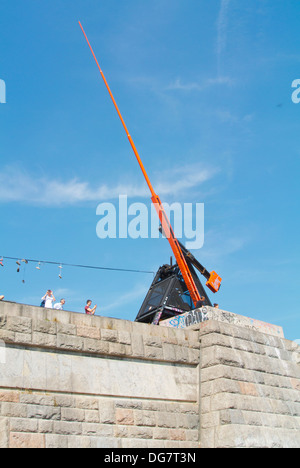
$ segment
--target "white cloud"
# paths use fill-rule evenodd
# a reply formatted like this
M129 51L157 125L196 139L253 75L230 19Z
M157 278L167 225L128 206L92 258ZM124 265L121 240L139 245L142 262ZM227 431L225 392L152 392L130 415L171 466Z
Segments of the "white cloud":
M183 83L179 77L173 82L170 83L166 88L166 90L176 90L189 92L194 91L203 91L209 88L214 86L223 85L230 86L234 84L234 80L227 76L221 76L214 78L210 78L200 81L202 82L197 82Z
M138 184L131 182L113 185L103 184L96 186L92 186L89 182L74 178L66 181L62 180L35 176L17 167L7 166L1 170L0 177L0 203L8 203L15 202L35 205L50 206L57 206L74 205L89 202L100 202L117 198L124 193L130 198L134 197L149 198L150 193L145 182L141 182ZM217 171L215 168L204 168L197 165L179 168L164 174L160 174L154 185L156 192L160 195L176 196L195 188L213 177Z
M216 43L217 53L218 59L220 59L221 54L222 54L226 47L227 39L227 34L228 16L228 12L230 1L231 0L221 0L221 4L217 21L217 45Z
M236 232L231 232L233 231L229 228L224 227L217 230L210 230L205 233L204 245L201 251L201 256L204 261L208 263L211 262L216 263L227 257L232 255L245 249L247 245L253 241L253 236L245 229L236 230Z

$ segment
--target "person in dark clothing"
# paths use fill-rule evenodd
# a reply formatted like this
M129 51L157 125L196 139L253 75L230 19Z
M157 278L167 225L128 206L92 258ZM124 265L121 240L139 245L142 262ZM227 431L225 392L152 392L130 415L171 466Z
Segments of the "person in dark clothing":
M204 306L205 304L205 298L204 296L200 296L200 300L197 302L196 307L196 308L200 308Z

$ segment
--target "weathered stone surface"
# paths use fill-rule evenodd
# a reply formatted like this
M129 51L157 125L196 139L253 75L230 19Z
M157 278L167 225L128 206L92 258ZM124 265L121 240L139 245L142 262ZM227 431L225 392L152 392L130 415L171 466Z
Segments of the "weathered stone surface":
M200 327L200 338L202 343L201 400L202 413L201 418L201 447L212 447L216 448L237 447L255 448L260 447L300 447L300 435L299 424L300 418L299 393L300 371L299 366L295 360L295 346L291 347L291 343L279 337L260 333L256 330L243 329L235 325L210 321Z
M210 321L215 321L222 323L235 325L247 330L256 330L262 333L274 336L275 337L284 337L282 327L271 324L223 310L212 307L206 306L183 314L176 317L165 320L160 323L161 326L175 328L184 329L192 327L193 329L197 329L204 324Z
M266 447L300 447L300 347L284 339L275 327L256 322L251 326L251 319L221 314L219 320L211 320L182 330L106 318L0 302L0 448L12 447L21 448L76 448L161 448L165 449L243 447L247 448Z

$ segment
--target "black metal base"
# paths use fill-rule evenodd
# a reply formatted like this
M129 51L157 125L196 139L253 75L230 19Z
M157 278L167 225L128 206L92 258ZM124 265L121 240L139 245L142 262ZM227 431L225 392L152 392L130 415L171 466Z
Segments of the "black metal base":
M195 308L189 292L183 279L178 264L174 265L164 265L160 267L152 283L138 314L135 320L137 322L152 323L157 324L160 320L164 320L181 314ZM192 265L190 262L187 262L200 295L204 296L205 300L202 305L212 305Z

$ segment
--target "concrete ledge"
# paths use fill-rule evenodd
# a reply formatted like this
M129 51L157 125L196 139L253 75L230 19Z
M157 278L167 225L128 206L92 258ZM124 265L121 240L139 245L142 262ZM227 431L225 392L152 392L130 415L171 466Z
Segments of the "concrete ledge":
M205 307L188 312L176 317L160 322L159 326L180 329L190 329L199 330L201 323L211 320L231 324L250 329L257 330L263 333L283 338L284 336L282 327L257 320L212 307L205 306Z

